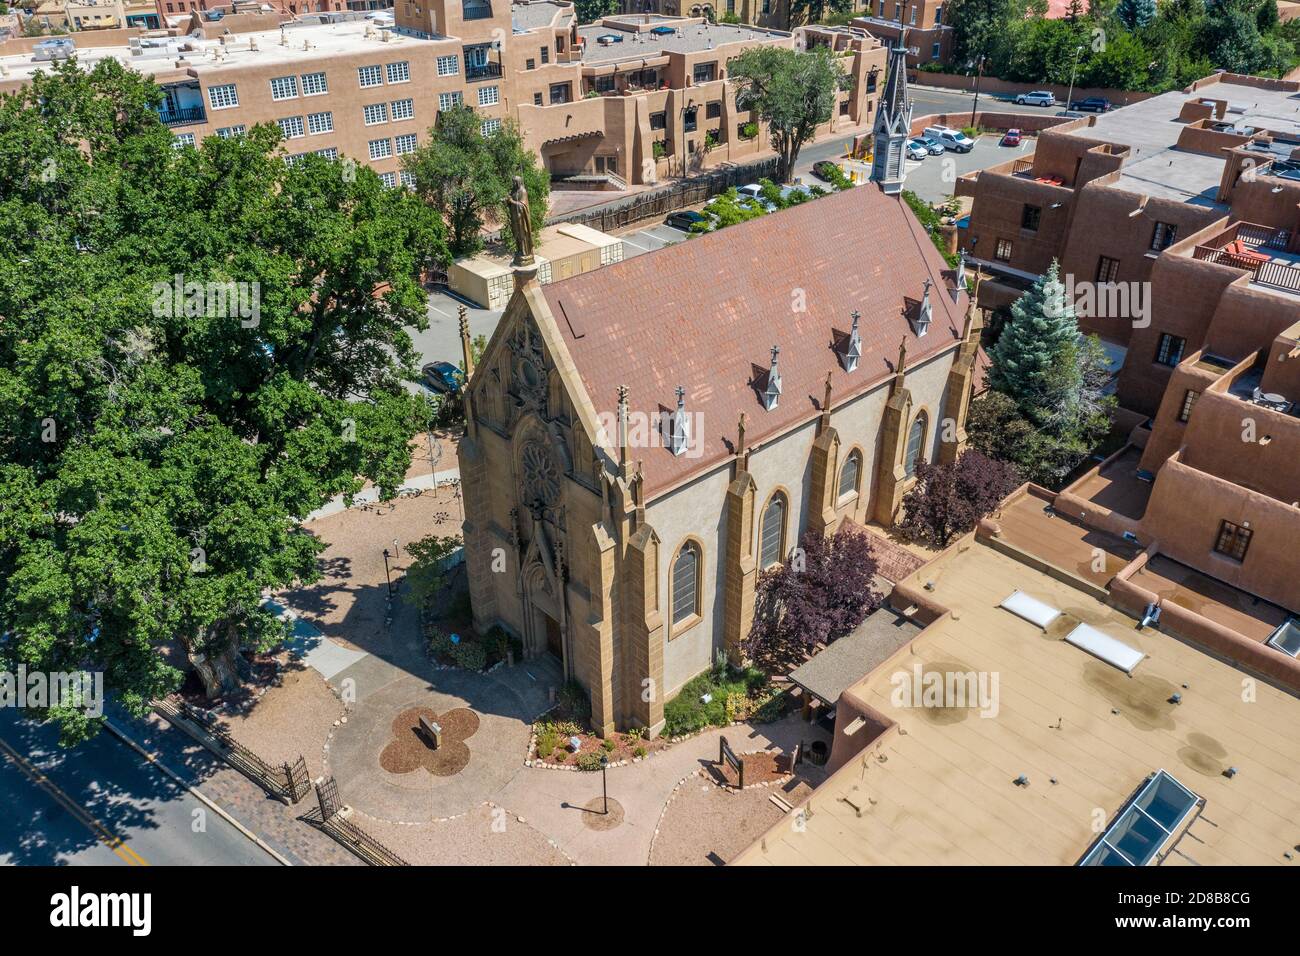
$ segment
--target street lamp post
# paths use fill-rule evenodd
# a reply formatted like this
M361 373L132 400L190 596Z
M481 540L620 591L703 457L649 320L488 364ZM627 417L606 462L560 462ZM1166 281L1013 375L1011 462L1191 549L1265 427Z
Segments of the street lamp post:
M1083 49L1083 45L1081 44L1076 47L1072 68L1071 77L1065 108L1068 112L1072 107L1071 104L1079 57Z
M389 564L390 552L386 547L383 552L383 556L385 565L385 571L387 586L387 593L391 598L392 592L392 588Z
M603 804L602 814L607 816L608 810L608 801L606 771L608 766L608 757L602 754L600 763L602 774L602 782Z
M978 57L977 66L977 78L975 86L970 124L973 128L976 124L976 119L980 87L980 83L982 79L982 71L985 58L982 54Z

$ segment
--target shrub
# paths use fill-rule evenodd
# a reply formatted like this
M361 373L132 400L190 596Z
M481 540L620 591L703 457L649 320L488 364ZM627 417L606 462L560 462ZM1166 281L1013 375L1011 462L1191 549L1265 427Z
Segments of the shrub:
M630 744L642 739L645 732L643 728L635 727L631 727L624 734L625 740Z
M428 635L427 641L430 654L435 657L444 657L451 653L453 646L449 635L440 629L434 627Z
M790 699L788 693L780 692L772 695L765 700L756 708L751 711L750 719L757 722L771 722L781 719L785 714Z
M652 146L652 150L653 158L657 160L664 158L667 154L666 144L662 141L655 141Z
M544 731L538 735L537 742L537 753L539 757L544 758L551 756L560 741L558 735L550 731Z
M633 752L633 756L637 758L641 758L645 757L647 753L646 748L642 746L637 746Z
M451 653L453 658L458 665L469 670L482 670L486 664L486 654L482 645L476 642L463 641L453 646Z
M597 771L601 769L601 755L594 753L583 753L578 755L576 762L578 769L585 772Z
M566 738L580 735L583 731L581 726L577 723L573 721L559 721L552 725L557 733Z
M602 749L607 753L612 752L616 747L616 743L611 739L607 739L601 742Z
M724 710L727 723L734 722L746 709L748 702L747 696L741 692L734 691L727 694L724 703Z
M558 764L562 764L566 763L569 755L567 751L560 747L553 752L554 761Z
M759 130L756 122L747 122L740 126L739 131L739 135L744 139L752 139L757 137Z

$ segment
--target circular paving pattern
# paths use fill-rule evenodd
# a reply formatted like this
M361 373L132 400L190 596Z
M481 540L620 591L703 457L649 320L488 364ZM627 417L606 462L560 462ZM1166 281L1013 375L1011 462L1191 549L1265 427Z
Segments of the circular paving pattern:
M377 687L369 685L365 671L357 679L357 701L331 736L325 755L325 771L335 777L344 801L373 819L392 822L419 823L456 817L489 800L522 770L522 757L527 749L531 722L546 700L540 695L527 706L513 689L495 676L445 669L431 675L429 681L411 673ZM442 724L442 747L434 752L418 728L421 715ZM512 676L528 680L522 671Z
M455 775L469 765L470 751L465 741L476 732L479 726L479 716L468 708L455 708L442 715L427 707L413 707L403 710L392 722L393 738L382 751L378 762L383 769L394 774L410 773L422 767L434 776L443 777ZM431 746L421 726L421 717L441 727L441 744L436 750Z
M624 809L620 803L611 797L608 801L607 812L603 812L606 807L603 797L596 797L583 806L583 823L586 828L596 831L608 831L616 828L623 823L625 815Z

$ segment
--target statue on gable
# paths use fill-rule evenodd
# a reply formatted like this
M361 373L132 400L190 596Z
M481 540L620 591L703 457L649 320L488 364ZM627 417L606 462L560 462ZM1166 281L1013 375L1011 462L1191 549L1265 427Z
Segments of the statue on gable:
M514 267L530 267L534 265L534 261L532 227L528 194L521 177L516 174L508 203L510 226L515 246L515 255L513 261Z

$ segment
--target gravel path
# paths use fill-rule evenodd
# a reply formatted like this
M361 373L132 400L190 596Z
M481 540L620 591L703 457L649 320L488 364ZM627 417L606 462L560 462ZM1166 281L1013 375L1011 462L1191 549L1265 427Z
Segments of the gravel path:
M344 715L344 707L318 672L309 666L292 666L283 673L282 683L268 690L246 713L223 717L223 724L237 740L270 763L293 762L301 753L313 779L324 771L323 749L334 722Z
M355 821L374 837L400 853L407 862L415 865L528 866L568 865L572 862L539 831L504 808L485 804L469 811L462 816L445 822L408 825L383 822L358 814Z
M746 848L783 817L784 812L769 799L775 794L795 805L812 792L809 784L795 777L788 785L753 788L738 792L722 788L697 775L681 786L665 809L653 846L649 862L654 866L722 865Z

